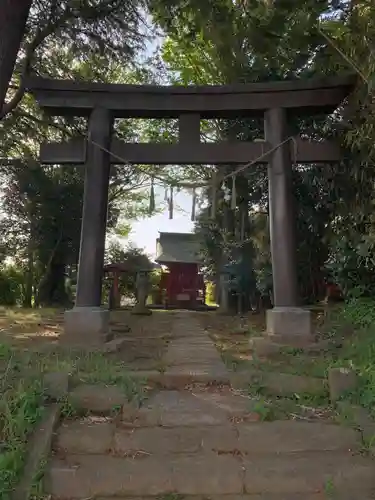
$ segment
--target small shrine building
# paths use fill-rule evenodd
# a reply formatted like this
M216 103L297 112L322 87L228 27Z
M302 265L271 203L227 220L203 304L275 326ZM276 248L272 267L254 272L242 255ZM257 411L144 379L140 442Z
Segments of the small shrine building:
M161 293L164 297L164 306L169 307L195 309L205 304L205 286L202 273L200 275L200 268L201 260L199 256L200 245L196 235L191 233L160 232L157 240L156 257L155 262L168 269L162 271L160 283L160 287Z

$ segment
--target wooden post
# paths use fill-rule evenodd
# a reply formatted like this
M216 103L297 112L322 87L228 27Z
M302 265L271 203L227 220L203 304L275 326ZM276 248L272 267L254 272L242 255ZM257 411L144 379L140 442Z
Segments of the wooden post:
M271 156L268 169L270 233L271 243L273 278L274 307L298 307L297 271L295 231L295 216L293 204L291 146L290 141L285 141ZM265 115L265 137L271 148L277 146L288 138L287 113L285 108L269 109Z
M89 138L87 146L87 155L86 164L82 223L76 301L76 307L98 307L101 303L102 281L102 273L104 257L108 196L110 165L110 154L102 149L109 150L113 123L112 115L107 109L96 108L92 111L89 121ZM96 144L91 143L90 140L94 141Z

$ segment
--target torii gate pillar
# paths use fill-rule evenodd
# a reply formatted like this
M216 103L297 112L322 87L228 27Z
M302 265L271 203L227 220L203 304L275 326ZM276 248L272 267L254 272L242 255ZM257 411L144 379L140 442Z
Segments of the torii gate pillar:
M267 333L283 342L297 344L311 341L312 332L310 311L300 308L298 289L297 274L295 225L296 221L293 195L291 147L287 123L287 111L284 107L265 111L265 138L272 148L282 144L273 152L269 161L268 171L269 189L269 218L272 260L273 278L274 309L267 311Z
M97 107L91 112L89 120L89 136L92 141L87 144L81 236L77 286L76 300L75 307L71 310L65 312L65 335L69 340L79 344L99 345L110 338L109 322L110 318L109 310L101 307L102 283L107 216L108 194L110 170L110 156L109 152L113 123L112 114L109 110Z

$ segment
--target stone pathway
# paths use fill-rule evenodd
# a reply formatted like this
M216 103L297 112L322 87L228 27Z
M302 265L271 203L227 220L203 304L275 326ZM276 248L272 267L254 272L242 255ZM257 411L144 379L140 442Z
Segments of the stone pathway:
M375 498L375 463L361 454L359 437L354 430L324 422L287 421L260 422L252 400L226 386L192 385L176 390L156 390L140 408L132 413L126 405L120 418L92 416L83 419L65 421L57 432L53 453L46 468L45 483L46 493L54 500L79 500L98 499L103 500L148 497L169 500L184 496L218 500L320 500L327 499L350 500L369 500ZM193 316L188 313L178 313L172 316L172 339L165 354L166 374L193 374L209 373L211 378L230 379L215 347Z

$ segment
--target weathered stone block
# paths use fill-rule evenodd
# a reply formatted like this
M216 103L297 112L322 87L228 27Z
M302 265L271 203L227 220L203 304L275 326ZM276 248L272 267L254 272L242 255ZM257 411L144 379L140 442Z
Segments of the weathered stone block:
M161 425L166 427L183 426L208 425L215 425L227 423L228 419L228 413L206 402L201 401L188 392L168 391L164 391L157 394L149 400L147 406L143 407L139 410L139 420L141 424L150 426Z
M164 387L171 389L182 388L189 384L195 383L212 384L229 384L229 373L222 361L220 360L217 362L210 364L206 362L199 365L188 365L173 366L168 368L163 375L161 382Z
M52 459L45 475L45 492L55 498L87 499L102 496L116 497L122 495L132 495L136 496L159 495L174 491L170 471L170 465L166 461L162 461L158 458L149 457L144 459L120 458L109 456L101 456L99 460L96 455L70 455L64 460Z
M253 494L273 494L284 495L287 499L289 494L300 494L303 499L305 495L319 492L325 495L328 486L332 489L332 493L337 495L338 500L345 496L341 493L357 492L358 498L363 498L366 492L370 492L374 485L373 472L373 466L371 461L359 456L353 456L349 453L344 455L326 451L321 453L315 453L311 455L289 454L269 455L244 458L245 478L245 487L247 492Z
M126 422L133 422L137 417L138 412L139 408L137 407L135 403L133 403L125 402L122 407L122 420Z
M352 404L346 401L338 401L337 404L341 416L346 423L359 430L362 436L363 445L369 450L372 455L375 455L375 421L371 417L368 411L364 408L360 406Z
M64 317L64 332L62 340L78 346L86 347L99 346L105 342L111 340L110 325L110 311L99 307L76 307L71 310L66 311Z
M35 483L35 479L40 473L40 469L42 461L46 460L50 453L53 434L59 420L61 406L57 403L48 408L43 420L39 423L34 431L28 439L28 452L25 465L23 469L21 478L11 495L12 500L28 500L31 496L33 486Z
M61 401L67 396L69 389L69 374L65 372L52 372L46 374L43 379L44 388L46 393L47 397L53 401Z
M87 418L82 420L63 423L59 429L57 435L56 444L56 448L70 454L95 454L106 453L111 449L115 428L114 424L105 420L100 421L91 418Z
M271 339L266 336L262 337L254 337L249 340L249 346L257 356L261 358L264 357L272 357L277 356L281 352L282 346L273 342Z
M158 457L150 457L138 459L101 456L99 461L97 456L91 455L69 455L64 460L52 459L45 475L46 493L51 494L53 498L95 498L100 496L117 497L122 495L147 496L153 496L167 494L175 491L182 495L188 495L233 494L242 492L242 476L241 464L232 456L218 456L214 454L196 454L189 456L181 456L169 457L169 460L162 460Z
M280 336L285 338L290 337L303 337L309 341L313 341L312 332L311 312L302 308L292 307L276 307L267 311L266 316L267 333L270 335Z
M328 381L329 385L330 397L331 401L334 402L338 400L346 393L354 390L357 386L358 381L356 373L351 369L340 367L342 368L336 367L338 368L331 368L328 373Z
M301 422L289 420L279 421L247 424L243 423L237 425L239 436L239 450L244 451L249 455L253 454L266 453L273 455L280 453L292 453L343 450L341 451L357 450L360 446L360 442L358 434L355 430L336 425L317 422Z
M230 494L241 493L243 489L242 470L241 464L236 458L230 455L218 455L211 453L188 456L177 457L171 463L174 490L183 495L209 495L218 494L223 495Z
M121 390L121 389L115 386L92 385L86 384L82 384L75 388L70 394L70 399L73 406L79 410L88 411L101 414L106 414L110 413L114 410L122 407L126 400L125 396Z
M306 376L274 372L254 372L251 374L250 381L251 379L271 393L278 395L287 395L297 393L304 393L319 394L325 391L325 381L322 379Z
M121 351L128 341L128 339L126 338L116 338L114 339L104 343L100 350L103 352L112 353Z

